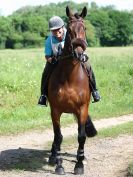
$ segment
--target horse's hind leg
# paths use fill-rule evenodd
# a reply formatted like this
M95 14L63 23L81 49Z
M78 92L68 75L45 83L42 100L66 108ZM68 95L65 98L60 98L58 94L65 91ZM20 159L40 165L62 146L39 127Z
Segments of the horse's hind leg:
M85 130L87 137L93 137L97 135L97 131L92 121L90 116L88 116L85 126Z
M56 165L55 173L59 175L61 175L65 174L64 169L62 166L62 160L60 152L61 148L60 148L62 141L63 137L61 133L60 126L60 118L61 114L56 110L55 110L51 112L51 115L53 124L54 136L54 140L52 146L51 152L51 156L49 158L49 163L53 165L53 164L57 164Z

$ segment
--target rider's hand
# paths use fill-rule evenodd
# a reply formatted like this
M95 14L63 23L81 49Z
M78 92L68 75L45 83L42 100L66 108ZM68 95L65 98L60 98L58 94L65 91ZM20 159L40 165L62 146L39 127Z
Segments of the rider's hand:
M50 57L46 60L50 63L51 63L53 59Z

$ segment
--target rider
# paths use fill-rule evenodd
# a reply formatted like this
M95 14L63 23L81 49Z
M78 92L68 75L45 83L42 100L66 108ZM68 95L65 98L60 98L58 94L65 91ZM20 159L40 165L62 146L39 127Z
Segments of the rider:
M56 65L55 63L56 59L61 53L61 49L63 49L65 41L66 31L67 31L64 25L64 21L58 16L53 16L49 21L49 28L51 32L51 33L46 40L45 47L45 57L47 61L43 72L42 74L41 87L41 95L39 99L38 104L43 106L47 106L47 100L48 80L53 70ZM96 85L95 77L93 72L92 69L90 70L91 67L85 61L85 63L87 70L90 83L91 90L94 101L94 102L98 102L100 100L100 96L97 90ZM91 75L91 77L89 76ZM91 74L90 73L91 71Z

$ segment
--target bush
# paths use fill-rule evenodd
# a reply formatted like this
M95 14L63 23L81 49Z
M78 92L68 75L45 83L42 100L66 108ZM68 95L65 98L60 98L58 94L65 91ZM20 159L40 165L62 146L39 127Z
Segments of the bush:
M19 49L23 48L23 44L19 42L20 43L15 43L14 45L14 49Z

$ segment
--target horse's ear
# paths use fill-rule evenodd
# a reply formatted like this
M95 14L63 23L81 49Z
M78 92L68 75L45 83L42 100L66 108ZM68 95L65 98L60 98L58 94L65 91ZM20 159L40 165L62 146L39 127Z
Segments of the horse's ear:
M67 5L66 10L66 14L69 18L70 17L73 15L71 11Z
M83 19L87 14L87 9L88 8L84 7L80 15Z

